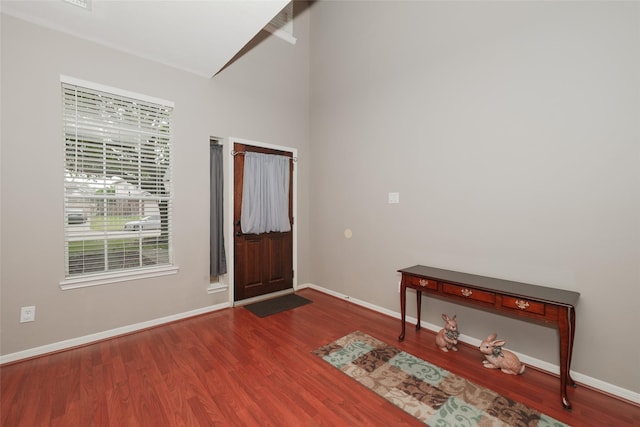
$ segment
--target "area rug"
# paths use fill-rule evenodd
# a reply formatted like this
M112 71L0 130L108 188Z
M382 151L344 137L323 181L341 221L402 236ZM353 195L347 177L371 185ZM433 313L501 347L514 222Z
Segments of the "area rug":
M314 354L403 410L429 426L487 426L566 427L567 425L533 409L473 383L465 379L361 332L356 331L320 348L313 351Z
M256 315L262 318L311 303L312 301L303 297L293 294L288 294L283 296L282 296L254 303L244 306L247 309Z

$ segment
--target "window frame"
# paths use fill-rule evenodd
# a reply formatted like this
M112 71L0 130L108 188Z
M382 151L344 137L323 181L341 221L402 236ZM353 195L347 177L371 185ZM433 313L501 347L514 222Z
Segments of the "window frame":
M60 281L59 285L62 290L72 289L174 274L178 273L178 267L174 265L172 250L172 217L171 213L174 196L172 189L171 173L173 160L172 155L172 148L173 140L171 131L162 134L168 141L166 148L169 154L169 162L166 168L167 172L162 185L166 187L166 230L163 224L161 233L166 231L167 263L153 264L148 266L140 265L133 267L125 267L92 272L70 273L69 244L73 237L69 229L70 218L66 214L73 209L67 187L67 141L65 128L69 125L63 108L61 121L63 128L62 135L63 149L65 150L63 167L65 186L63 193L64 255L64 279ZM64 86L68 85L73 86L93 92L100 92L124 102L141 103L147 106L160 106L173 110L174 103L169 101L67 76L60 75L61 100L64 104L66 98ZM142 246L146 231L139 231L136 237ZM102 241L108 246L110 238L103 234L101 238L84 240L91 240ZM146 159L140 156L141 151L137 151L139 162ZM140 200L144 199L142 188L137 188L140 192ZM142 180L141 174L137 179ZM104 175L102 179L108 179ZM103 155L102 159L107 160ZM161 240L155 243L160 244Z
M267 31L275 36L295 45L298 39L293 35L294 29L293 27L294 23L294 1L290 1L263 29Z

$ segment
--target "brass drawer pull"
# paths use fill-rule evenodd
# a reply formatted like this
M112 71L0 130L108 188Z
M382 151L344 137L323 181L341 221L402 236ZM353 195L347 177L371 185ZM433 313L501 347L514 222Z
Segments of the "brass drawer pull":
M419 280L419 285L423 287L426 287L428 284L428 280L422 279Z
M465 288L466 289L461 289L461 292L463 296L468 297L472 295L474 293L470 290Z
M524 310L528 308L530 304L526 301L522 300L516 300L515 303L518 308L522 310Z

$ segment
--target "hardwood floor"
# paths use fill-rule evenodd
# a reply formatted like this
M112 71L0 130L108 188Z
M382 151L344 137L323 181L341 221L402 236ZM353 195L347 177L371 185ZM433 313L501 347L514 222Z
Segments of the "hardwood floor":
M420 422L313 355L311 351L355 330L362 331L475 382L537 409L572 426L621 426L640 425L640 407L610 397L582 386L570 390L573 412L563 411L559 398L559 381L556 377L528 368L525 374L517 377L482 368L482 355L475 348L463 345L458 353L443 353L434 346L434 333L408 327L405 342L398 342L400 321L313 290L306 289L297 293L315 302L265 319L259 318L241 307L211 313L75 349L1 367L1 405L0 424L5 427L20 426L225 426L234 425L287 426L419 426Z

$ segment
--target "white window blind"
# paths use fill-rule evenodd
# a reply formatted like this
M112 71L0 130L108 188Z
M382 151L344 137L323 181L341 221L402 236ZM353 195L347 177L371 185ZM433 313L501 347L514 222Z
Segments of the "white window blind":
M291 1L266 25L264 29L281 38L293 44L295 44L297 40L293 35L293 8L294 2Z
M126 272L134 274L150 269L172 265L171 252L171 117L172 107L144 99L138 99L63 81L62 86L63 97L64 191L64 220L65 268L66 278L99 278L117 273L121 279Z

